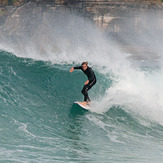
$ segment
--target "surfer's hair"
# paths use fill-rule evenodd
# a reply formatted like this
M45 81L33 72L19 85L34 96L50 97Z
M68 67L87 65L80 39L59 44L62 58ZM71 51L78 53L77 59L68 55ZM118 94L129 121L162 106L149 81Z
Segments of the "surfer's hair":
M82 65L86 64L87 66L88 64L88 62L82 62Z

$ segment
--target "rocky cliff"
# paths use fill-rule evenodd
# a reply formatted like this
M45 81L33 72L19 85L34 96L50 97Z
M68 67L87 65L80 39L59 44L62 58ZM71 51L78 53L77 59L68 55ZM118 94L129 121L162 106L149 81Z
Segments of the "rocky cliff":
M132 29L132 31L137 32L142 32L147 29L145 29L142 24L142 21L148 23L149 19L141 16L150 11L150 13L154 13L156 17L155 25L156 23L155 29L158 30L163 29L163 19L161 15L163 14L163 5L162 0L105 0L0 0L0 27L7 21L12 19L16 22L25 14L30 12L30 16L32 17L47 13L54 11L67 11L72 13L76 13L83 16L88 18L94 21L96 25L105 30L112 33L123 32L128 32L128 29L123 27L125 20L132 21L132 26L127 27ZM31 7L29 11L27 9L29 5L25 5L29 3ZM160 24L157 26L158 22Z
M135 15L139 14L139 10L143 11L150 10L157 10L157 12L161 11L163 8L163 0L112 0L0 0L0 26L4 23L7 16L13 14L14 11L18 8L27 3L33 3L36 7L41 6L43 7L41 8L52 8L56 10L68 10L72 12L78 12L78 13L90 18L94 20L96 24L104 28L106 28L107 27L109 22L115 18L120 17L129 16L131 12Z
M46 3L53 4L68 5L78 3L83 3L87 6L88 4L88 6L97 5L116 5L114 4L120 5L129 3L129 5L131 5L135 3L149 4L156 5L161 4L163 1L161 0L117 0L119 1L115 0L0 0L0 6L4 6L8 5L19 6L23 4L31 1L32 2L40 3L44 3L48 4Z

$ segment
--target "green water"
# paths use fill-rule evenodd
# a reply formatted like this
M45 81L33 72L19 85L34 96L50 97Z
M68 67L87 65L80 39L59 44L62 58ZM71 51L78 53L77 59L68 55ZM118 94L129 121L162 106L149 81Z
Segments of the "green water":
M145 163L162 162L163 158L163 126L159 123L136 114L131 111L127 110L125 106L114 105L110 107L106 105L107 111L99 113L93 110L89 111L84 110L72 103L77 100L83 100L81 90L86 79L82 72L76 71L71 74L68 72L72 65L65 64L61 65L56 65L49 62L40 61L24 58L19 58L7 52L1 51L0 54L0 162L83 162L122 162L136 163L140 162ZM90 91L90 96L95 103L101 96L105 96L105 92L107 88L112 86L113 82L95 70L97 77L97 84Z

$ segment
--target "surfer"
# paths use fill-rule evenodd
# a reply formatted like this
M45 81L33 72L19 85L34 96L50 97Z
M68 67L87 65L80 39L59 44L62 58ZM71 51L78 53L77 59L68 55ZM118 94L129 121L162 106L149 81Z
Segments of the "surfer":
M82 66L72 67L70 70L70 72L73 72L75 68L76 69L81 69L85 74L88 78L88 79L89 80L85 81L82 91L81 91L84 96L84 102L81 103L84 105L86 105L91 103L91 101L88 95L88 90L92 88L91 87L95 85L96 83L96 77L94 73L94 72L91 67L88 66L88 62L84 62L80 65Z

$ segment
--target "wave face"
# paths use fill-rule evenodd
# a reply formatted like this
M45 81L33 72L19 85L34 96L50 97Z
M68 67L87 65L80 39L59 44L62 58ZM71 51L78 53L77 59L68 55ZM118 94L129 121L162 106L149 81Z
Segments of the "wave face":
M86 111L73 104L74 101L83 99L80 91L82 88L83 83L86 79L80 71L77 71L72 74L68 71L71 65L55 65L48 62L40 61L35 61L30 59L19 58L1 50L0 54L1 70L0 76L1 80L0 95L0 123L1 137L0 142L1 156L0 161L37 162L51 162L55 161L62 162L76 162L80 161L85 162L89 161L98 162L119 162L124 161L131 162L161 162L162 154L162 146L163 126L144 116L139 114L139 104L137 104L137 114L126 105L108 105L105 102L105 112L103 109L104 102L97 106L96 103L102 94L107 97L104 92L113 84L104 76L97 72L98 83L90 92L94 105L91 111Z
M163 154L163 144L162 140L163 134L163 104L162 100L163 96L163 91L162 46L157 39L157 49L153 37L162 39L161 35L151 29L142 36L144 46L148 46L153 53L152 58L142 52L141 56L143 59L136 55L131 53L127 53L120 47L119 43L109 39L89 22L83 18L68 14L54 13L52 18L47 14L39 17L40 21L33 21L33 17L29 19L32 24L28 26L31 30L22 31L25 27L21 29L17 28L12 38L8 37L7 40L2 38L0 42L0 114L0 161L5 162L9 161L16 162L101 162L162 162ZM86 111L72 103L77 100L83 100L81 93L82 86L86 78L81 72L76 70L70 75L69 70L72 66L80 64L83 61L88 61L90 65L94 70L97 77L97 83L89 92L93 104L90 112ZM142 38L134 36L134 40L132 43L132 37L126 36L125 41L129 41L133 45ZM22 18L23 22L28 21ZM17 40L17 33L20 38Z

